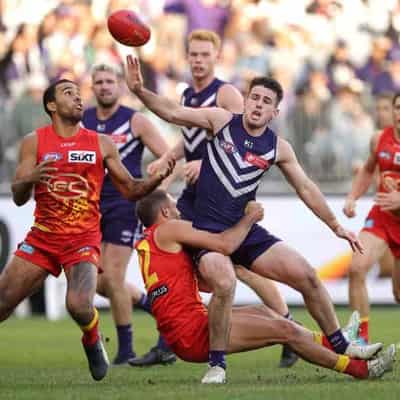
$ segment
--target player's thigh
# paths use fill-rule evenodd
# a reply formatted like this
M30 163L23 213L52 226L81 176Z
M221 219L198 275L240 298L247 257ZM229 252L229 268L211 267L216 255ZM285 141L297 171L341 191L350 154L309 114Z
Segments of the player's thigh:
M350 267L350 272L353 273L362 272L366 273L379 258L387 251L388 247L386 242L382 238L367 231L361 231L359 235L359 239L364 249L363 253L357 252L353 253L351 262Z
M48 275L48 272L40 267L18 256L14 256L4 269L0 275L0 296L2 300L13 306L17 305L20 301L34 293L40 288Z
M236 279L234 269L232 262L229 257L223 255L218 253L212 252L208 252L201 257L198 264L198 272L202 278L210 288L212 290L216 286L227 285L231 285L235 283Z
M250 270L270 279L285 283L296 288L304 281L312 279L315 275L315 271L303 256L295 250L282 242L278 242L254 260Z
M112 243L104 242L102 243L101 258L101 265L104 273L99 276L105 279L112 279L120 282L124 282L128 263L132 254L133 249L129 246L120 245Z
M75 264L71 266L67 269L65 269L65 274L67 281L67 300L73 300L79 302L91 302L94 296L96 290L97 278L97 270L96 266L92 263L88 261L84 261Z
M284 319L284 317L283 317L275 311L269 307L263 304L258 304L260 305L252 305L234 306L232 309L232 313L235 314L247 314L245 315L251 314L267 318L280 319Z
M257 315L257 313L247 312L246 311L240 312L236 311L232 313L232 320L228 347L227 349L228 353L233 353L256 349L279 343L287 343L291 337L295 336L295 325L282 318L269 318L262 315Z

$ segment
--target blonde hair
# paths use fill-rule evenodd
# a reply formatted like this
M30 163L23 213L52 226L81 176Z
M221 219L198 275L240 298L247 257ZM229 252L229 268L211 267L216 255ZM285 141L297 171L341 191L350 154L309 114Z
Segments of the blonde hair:
M212 43L214 45L215 49L219 51L221 46L221 39L219 35L213 31L201 29L196 29L198 30L194 30L189 34L188 39L188 43L189 43L194 40L204 41L208 41Z
M112 65L106 64L102 63L104 64L98 64L93 67L91 71L91 75L92 81L94 78L96 73L99 72L108 72L112 73L119 79L123 78L123 72L121 68L117 65Z

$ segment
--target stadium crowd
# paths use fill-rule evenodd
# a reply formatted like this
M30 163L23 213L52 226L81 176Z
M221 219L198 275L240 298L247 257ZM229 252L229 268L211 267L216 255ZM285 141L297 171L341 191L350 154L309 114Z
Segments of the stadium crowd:
M278 79L284 87L285 95L275 128L294 145L298 158L306 170L325 190L344 192L349 189L352 175L366 157L370 138L377 129L374 108L376 96L400 90L400 0L356 0L225 0L45 0L33 3L28 0L0 0L0 188L8 193L10 177L15 168L17 143L24 135L47 121L41 102L42 92L49 83L61 77L72 79L80 83L85 106L93 103L90 76L91 66L103 62L120 64L131 49L117 44L108 33L105 19L112 11L123 8L135 9L152 28L152 39L147 45L137 50L141 59L147 87L178 99L188 81L189 73L185 60L185 34L196 28L213 29L223 37L223 46L217 76L232 83L245 93L249 81L256 75L268 74ZM265 181L264 190L271 191L287 190L278 173ZM168 140L173 142L178 135L175 129L150 114ZM142 106L127 91L125 104L138 108Z

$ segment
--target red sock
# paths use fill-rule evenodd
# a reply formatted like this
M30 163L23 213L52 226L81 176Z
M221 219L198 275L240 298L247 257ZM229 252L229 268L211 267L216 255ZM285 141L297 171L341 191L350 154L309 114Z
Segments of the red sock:
M350 375L359 379L364 379L368 377L368 365L366 360L356 360L344 355L339 355L336 364L334 368L336 371Z
M350 361L348 365L344 371L343 372L352 376L359 379L366 379L368 376L368 365L366 360L362 360L350 359Z
M361 318L361 322L359 328L359 336L362 337L367 343L369 340L369 318L367 317L363 317L365 318Z
M89 324L85 326L81 326L81 330L83 331L82 342L84 346L90 346L94 345L99 338L99 328L98 330L99 322L99 316L98 312L96 308L94 308L94 316L92 320Z
M313 332L314 342L315 342L329 349L330 350L334 351L332 346L327 337L323 334L319 332Z

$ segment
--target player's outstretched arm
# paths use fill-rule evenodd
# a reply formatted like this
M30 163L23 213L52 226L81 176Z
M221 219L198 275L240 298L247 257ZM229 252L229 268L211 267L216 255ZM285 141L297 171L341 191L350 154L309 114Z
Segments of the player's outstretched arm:
M146 179L138 179L133 177L121 162L117 148L110 138L105 135L99 135L104 162L113 183L123 196L129 200L135 201L148 194L154 190L166 177L170 175L174 168L175 164L175 160L171 158L168 162L164 170Z
M308 177L299 163L291 146L285 139L278 138L278 155L277 164L285 176L288 181L302 200L313 213L317 216L339 237L347 240L354 251L358 250L362 252L362 247L355 234L344 229L339 223L327 203L322 193L316 184Z
M371 184L373 180L375 170L377 165L377 161L375 151L378 139L380 135L379 134L372 137L370 143L370 152L369 156L367 160L359 171L353 179L351 192L347 195L343 210L344 214L348 217L351 218L355 216L356 202L362 195L366 193Z
M48 179L51 178L51 173L56 171L58 169L50 166L53 160L46 160L37 165L36 166L37 138L35 131L29 135L25 136L20 145L19 154L19 159L14 178L11 185L14 203L18 206L24 205L30 199L34 185L40 183L46 184Z
M220 233L213 233L193 228L191 222L180 220L171 220L166 223L162 224L157 228L156 235L157 244L162 248L167 249L177 245L187 245L191 247L211 250L225 255L229 255L237 249L246 237L252 226L263 218L263 207L258 203L252 200L246 208L245 214L236 225Z
M144 105L161 118L169 122L179 125L190 126L194 126L206 129L211 132L216 132L231 119L232 115L230 112L220 108L196 108L184 107L177 102L154 93L144 87L138 59L134 58L130 54L127 58L126 79L129 89L142 101Z

